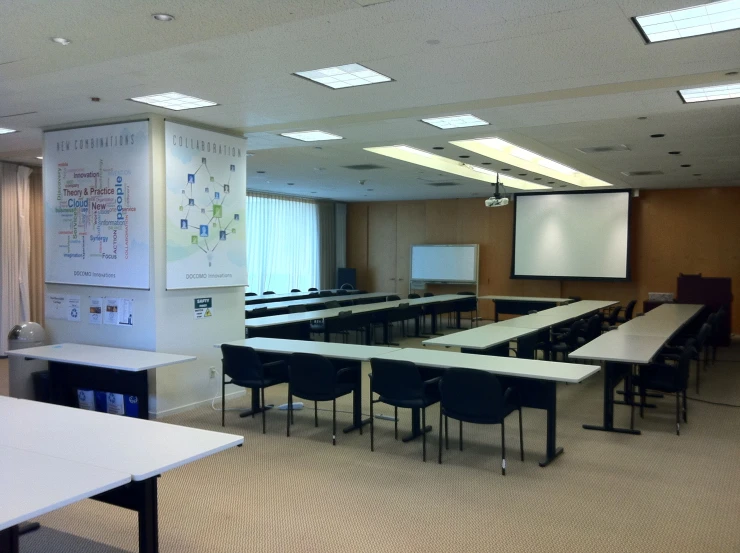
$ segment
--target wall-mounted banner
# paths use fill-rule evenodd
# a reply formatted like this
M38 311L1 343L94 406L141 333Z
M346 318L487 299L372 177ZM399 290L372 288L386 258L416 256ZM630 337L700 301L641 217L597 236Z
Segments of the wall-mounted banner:
M246 285L246 140L165 121L166 172L166 228L167 256L166 289L204 288Z
M55 283L149 289L149 229L151 188L150 179L150 154L148 122L142 121L50 132L44 134L43 164L45 211L45 281Z

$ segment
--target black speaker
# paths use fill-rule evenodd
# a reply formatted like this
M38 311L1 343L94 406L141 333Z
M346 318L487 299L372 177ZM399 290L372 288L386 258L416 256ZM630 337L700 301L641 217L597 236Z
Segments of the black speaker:
M337 268L337 288L354 289L356 288L356 269L352 268Z

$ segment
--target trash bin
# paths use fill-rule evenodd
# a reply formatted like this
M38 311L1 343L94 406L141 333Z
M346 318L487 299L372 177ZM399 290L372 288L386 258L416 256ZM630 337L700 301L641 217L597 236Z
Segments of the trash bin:
M42 372L48 372L48 365L46 361L34 359L27 360L19 356L9 356L9 393L11 397L26 399L37 399L43 401L41 397L37 398L34 392L34 378L31 373ZM8 334L8 350L15 350L45 345L46 333L39 323L27 322L22 324L14 326ZM42 385L39 390L44 390Z

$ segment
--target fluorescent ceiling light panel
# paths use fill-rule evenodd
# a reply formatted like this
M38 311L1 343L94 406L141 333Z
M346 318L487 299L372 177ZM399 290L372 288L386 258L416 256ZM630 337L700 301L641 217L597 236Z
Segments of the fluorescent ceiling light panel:
M543 175L581 187L605 187L613 185L533 152L496 137L454 141L449 142L454 145L512 166L518 167L527 171Z
M359 64L349 64L340 66L324 68L316 70L296 72L295 75L305 78L333 89L353 87L392 81L390 77L385 76Z
M343 137L319 130L312 130L310 131L306 131L281 133L281 136L308 142L330 140L341 140Z
M635 17L634 20L646 38L650 42L658 42L700 35L716 33L740 28L740 0L723 0L686 8L648 15Z
M461 114L463 115L458 115L421 119L421 121L441 129L451 129L468 127L489 125L489 123L471 114Z
M186 110L219 105L215 102L189 96L175 92L169 92L167 93L157 94L146 96L130 98L133 101L176 111Z
M393 145L395 146L363 148L367 151L414 164L472 179L489 183L495 182L496 173L487 169L434 154L405 145ZM499 180L507 186L521 190L539 190L550 189L550 187L502 175Z
M17 131L13 129L5 128L0 127L0 135L4 134L8 134L17 132Z
M730 84L713 86L689 89L679 90L679 94L686 103L702 102L716 100L740 98L740 82L734 84Z

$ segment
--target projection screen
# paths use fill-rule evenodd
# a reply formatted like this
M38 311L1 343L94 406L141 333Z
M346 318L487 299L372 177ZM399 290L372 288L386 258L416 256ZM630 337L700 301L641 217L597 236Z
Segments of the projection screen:
M630 280L629 255L629 239L630 191L616 191L610 192L542 193L516 195L515 202L514 233L511 278L623 280Z

